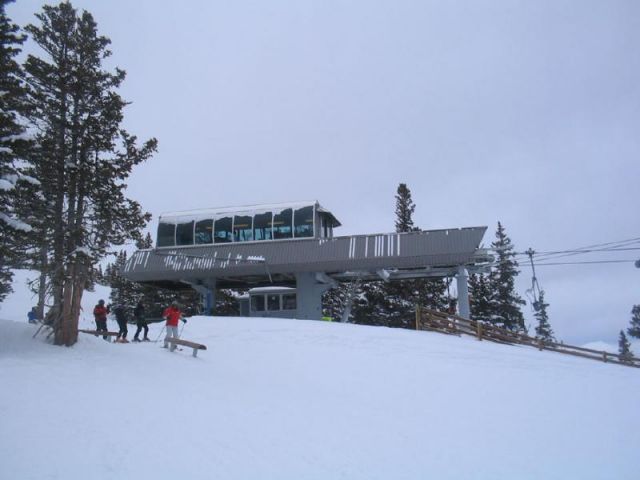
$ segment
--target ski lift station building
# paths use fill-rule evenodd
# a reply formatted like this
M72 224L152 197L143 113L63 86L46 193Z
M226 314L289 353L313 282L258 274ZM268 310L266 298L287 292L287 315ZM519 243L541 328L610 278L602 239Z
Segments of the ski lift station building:
M191 288L203 294L207 311L212 312L216 290L222 288L244 288L275 287L295 288L296 319L322 319L321 295L339 282L352 282L376 280L390 281L426 277L457 277L459 314L468 318L467 272L486 267L492 258L479 247L487 227L473 227L394 233L335 236L334 229L341 226L335 215L315 201L210 209L162 214L159 218L156 247L135 252L123 268L123 276L132 281L175 290ZM289 316L291 312L279 308L280 316ZM280 308L284 297L281 291L279 297ZM263 312L269 311L266 303Z

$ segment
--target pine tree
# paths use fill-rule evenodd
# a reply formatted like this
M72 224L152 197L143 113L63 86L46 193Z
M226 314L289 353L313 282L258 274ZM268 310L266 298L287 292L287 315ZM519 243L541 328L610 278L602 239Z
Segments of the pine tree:
M629 363L633 361L634 357L630 349L630 343L627 338L623 330L621 330L620 333L618 345L619 345L619 354L621 362Z
M632 316L630 323L630 327L627 329L627 333L631 336L635 338L640 338L640 304L638 305L634 305L631 312Z
M387 295L387 290L388 284L385 284L381 281L362 282L352 301L352 319L354 323L363 325L386 326L390 326L394 324L399 314L394 312L389 304L389 298ZM394 301L394 308L398 303Z
M51 205L48 199L52 196L46 184L24 184L16 191L17 199L16 212L31 226L32 230L25 244L26 249L23 254L24 267L40 273L38 280L33 282L31 286L32 290L38 297L37 309L39 318L44 318L45 305L51 294L51 279L55 266L52 260L52 239L54 228L54 224L51 214ZM40 159L47 156L46 145L42 145L38 142L33 142L30 152L32 164L26 167L24 171L30 178L45 178L51 173L43 168L47 165Z
M449 296L447 283L445 280L436 278L415 279L415 286L414 295L412 299L413 306L412 311L414 310L416 305L443 312L447 311L452 304L455 305L456 299Z
M345 308L349 285L344 283L339 283L339 284L325 292L322 297L322 311L324 317L330 317L334 321L338 322L342 320L342 315Z
M517 269L518 265L510 238L506 234L504 227L498 222L495 241L491 244L497 255L497 262L489 277L489 285L491 293L491 322L504 328L514 331L526 331L523 314L519 307L526 303L515 291L515 279L519 272Z
M536 338L546 343L555 341L553 334L553 331L548 320L547 307L550 305L544 301L544 291L540 291L538 304L540 308L535 312L534 317L538 320L538 324L535 329L536 334Z
M247 290L241 290L221 289L216 291L216 302L214 314L216 316L240 316L240 311L238 297L247 292Z
M42 13L36 15L40 26L29 25L26 29L45 54L42 58L30 55L25 62L31 107L31 119L38 129L37 142L41 149L37 159L36 173L43 186L50 242L47 248L53 306L49 313L56 331L55 344L72 345L76 340L81 298L84 290L90 282L94 266L106 255L111 245L121 245L127 240L140 238L140 232L150 217L137 202L125 197L126 181L133 167L149 158L156 149L156 139L149 140L140 148L136 139L120 127L126 102L116 93L125 77L125 72L116 68L113 73L103 69L104 60L112 54L108 49L110 41L97 33L97 26L91 14L84 10L80 16L68 1L55 6L44 5Z
M491 322L491 294L489 285L489 281L486 276L480 273L481 274L472 274L469 278L469 290L471 317L473 320L485 322Z
M400 183L397 189L397 192L395 197L396 201L396 209L395 207L396 219L395 224L396 232L401 233L409 232L419 230L418 228L414 227L412 216L415 210L415 205L413 202L410 191L406 184Z
M31 230L31 226L17 211L16 191L21 180L33 180L24 174L24 162L28 155L31 144L26 133L24 115L26 111L26 92L22 69L15 59L20 52L25 36L20 33L18 26L12 23L5 11L6 5L12 2L5 0L0 0L0 302L11 292L12 268L23 267L21 261L27 236Z
M133 312L137 303L141 296L141 286L124 278L121 274L121 272L127 261L127 255L126 251L122 250L118 254L114 263L109 265L107 269L107 277L111 288L110 297L110 302L114 305L120 305L129 313Z
M389 282L375 281L362 285L362 295L361 302L356 303L356 320L362 323L365 312L374 317L371 321L375 324L396 327L404 327L409 325L415 305L413 301L417 295L417 291L421 286L417 280L398 280ZM395 197L395 211L396 215L395 226L396 233L404 233L416 230L412 217L415 210L415 205L411 197L411 192L405 183L399 183ZM363 309L362 313L357 309Z
M447 282L443 279L429 278L422 278L395 282L388 285L395 300L392 305L393 309L399 313L399 318L395 323L405 328L415 328L415 309L418 305L422 307L440 311L447 311L452 303L456 303L454 299L449 298ZM397 189L396 200L396 232L402 233L421 230L414 225L413 216L415 208L410 191L406 184L400 184Z
M142 237L136 241L135 245L138 250L144 250L153 248L153 241L150 233L148 231L146 237Z

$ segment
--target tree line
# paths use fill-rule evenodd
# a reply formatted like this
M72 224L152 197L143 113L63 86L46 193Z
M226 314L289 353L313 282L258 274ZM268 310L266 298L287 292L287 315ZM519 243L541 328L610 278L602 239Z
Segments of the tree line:
M140 141L122 127L123 110L127 103L117 92L127 74L122 69L107 69L104 62L111 55L109 38L99 35L94 17L87 11L78 12L69 1L54 6L46 5L35 15L37 22L21 29L5 14L9 0L0 0L0 207L0 301L11 291L12 268L27 268L38 271L41 276L33 287L38 294L38 312L41 318L47 305L47 320L54 328L56 345L73 345L76 341L81 299L84 291L93 285L99 272L99 262L111 253L112 246L142 240L142 232L151 216L138 202L126 196L127 181L134 167L149 159L157 149L156 138ZM28 55L21 65L17 60L27 36L39 53Z

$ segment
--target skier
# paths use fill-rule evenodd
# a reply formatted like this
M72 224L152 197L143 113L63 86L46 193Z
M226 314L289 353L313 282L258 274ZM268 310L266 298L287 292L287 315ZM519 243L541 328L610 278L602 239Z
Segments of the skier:
M173 301L169 307L165 309L162 316L166 321L166 330L167 332L164 341L164 348L168 348L169 338L179 338L178 329L178 321L181 320L185 324L187 319L181 318L182 314L177 302ZM176 348L175 344L171 348L171 352Z
M102 331L107 332L107 316L110 312L109 306L105 306L105 302L101 299L98 303L94 308L93 312L96 324L96 331ZM103 336L103 339L107 340L107 336Z
M144 336L143 341L149 341L148 334L149 328L148 328L145 316L145 310L143 305L141 301L139 301L134 310L134 318L136 319L137 329L133 341L136 342L140 342L139 335L143 328L144 330Z
M32 309L28 312L27 317L28 315L28 323L33 323L33 324L37 323L38 318L37 311L36 307L32 307Z
M121 305L117 305L114 309L114 313L119 327L119 332L115 342L124 343L129 343L126 337L128 332L126 314L125 307Z

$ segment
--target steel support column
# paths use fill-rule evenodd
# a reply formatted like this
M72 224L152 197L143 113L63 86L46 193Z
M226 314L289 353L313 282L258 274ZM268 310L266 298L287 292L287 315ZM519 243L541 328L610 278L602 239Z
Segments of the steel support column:
M302 319L322 320L322 294L331 287L331 284L319 283L315 272L296 273L297 312L297 318Z
M468 282L468 274L463 265L458 268L458 272L456 276L457 283L458 301L458 312L460 316L466 318L470 318L470 307L469 303Z
M216 279L208 279L205 286L205 284L190 284L202 297L203 311L204 315L214 315L215 311L216 293Z

